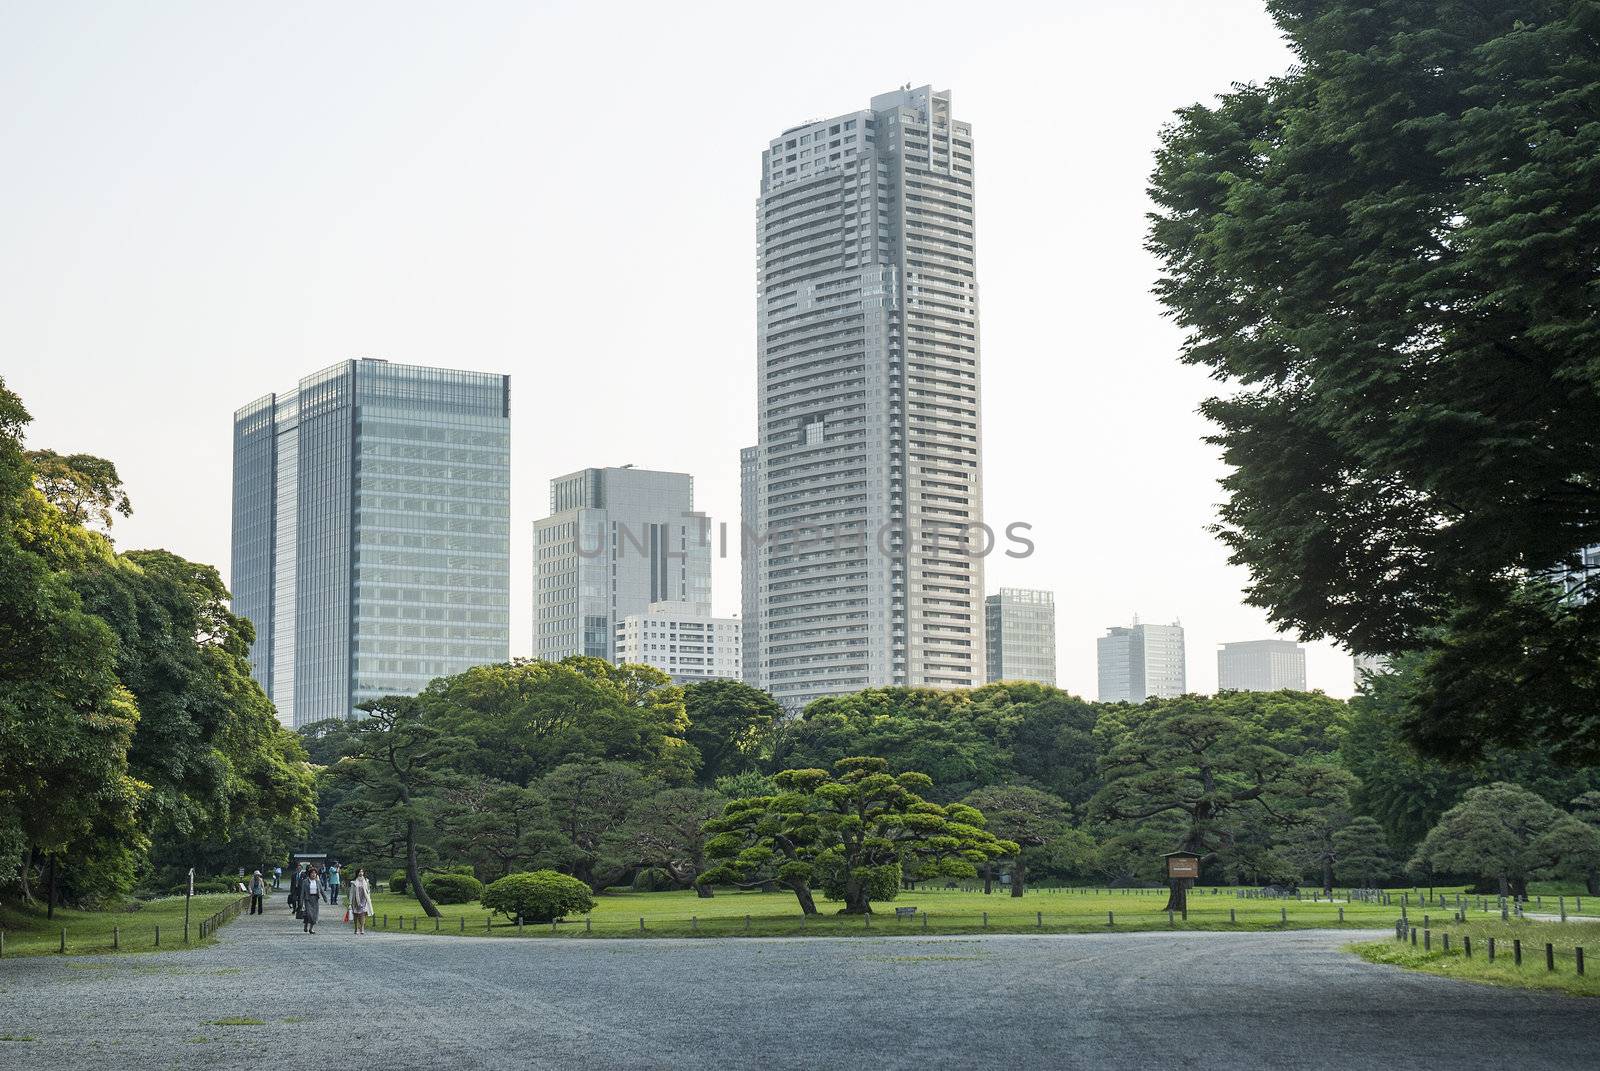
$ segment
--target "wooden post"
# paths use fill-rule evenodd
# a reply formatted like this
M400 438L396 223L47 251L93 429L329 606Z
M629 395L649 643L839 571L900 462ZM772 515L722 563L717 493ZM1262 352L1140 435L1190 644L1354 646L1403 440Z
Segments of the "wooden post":
M744 915L744 928L747 933L750 929L751 925L751 919L749 914Z
M1472 958L1472 946L1470 933L1463 936L1463 951L1466 958Z
M1447 930L1442 936L1442 949L1444 954L1448 955L1450 951L1450 936Z
M441 917L436 915L434 916L435 926L435 931L436 933L440 931Z
M697 917L692 915L691 918L691 932L697 932Z
M155 927L155 947L160 947L160 928L158 923Z
M1555 972L1555 957L1552 943L1548 942L1545 945L1545 950L1546 966L1547 972Z
M1338 919L1341 924L1345 921L1345 909L1341 906L1338 910Z
M1280 921L1283 925L1287 923L1287 917L1286 908L1280 908Z
M1042 912L1036 912L1036 920L1038 928L1042 929Z
M592 917L585 915L585 933L592 933Z
M1114 927L1114 912L1108 910L1108 927Z
M639 921L640 925L640 933L645 932L645 921L644 917L640 917Z
M1489 962L1494 963L1496 956L1496 940L1492 935L1488 939L1488 944L1487 949Z
M552 933L557 933L557 921L555 918L551 918L550 927Z
M1520 967L1522 962L1522 949L1520 939L1513 939L1514 965Z
M113 947L114 951L120 949L120 927L114 925L113 932Z
M1584 975L1584 950L1580 945L1574 949L1575 955L1576 973L1580 976Z
M982 924L983 928L988 928L988 914L985 910L982 914Z
M1173 911L1169 910L1167 912L1169 920L1169 928L1175 927L1175 919Z
M1567 921L1567 915L1565 905L1565 900L1564 895L1558 897L1560 920L1563 923Z
M60 939L59 952L64 955L66 951L66 930L63 926L60 931Z
M459 932L464 934L465 930L465 916L463 915L459 917Z
M1423 934L1423 947L1425 953L1431 951L1431 930L1424 929Z
M1418 931L1416 927L1410 927L1409 931L1411 944L1415 947L1418 942Z

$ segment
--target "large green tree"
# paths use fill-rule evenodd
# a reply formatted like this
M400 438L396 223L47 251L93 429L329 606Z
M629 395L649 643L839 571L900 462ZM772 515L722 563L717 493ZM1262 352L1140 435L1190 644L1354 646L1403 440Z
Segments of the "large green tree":
M1545 838L1568 821L1581 825L1541 797L1516 785L1501 782L1468 790L1462 801L1447 811L1418 848L1410 865L1415 871L1439 875L1473 875L1497 881L1502 896L1526 897L1528 881L1561 861L1560 847Z
M1600 289L1593 266L1600 241L1600 132L1593 95L1600 78L1594 5L1582 0L1270 0L1267 5L1297 56L1290 73L1183 110L1164 135L1153 177L1150 247L1165 267L1157 292L1186 334L1183 359L1207 368L1226 388L1203 406L1230 470L1218 532L1251 578L1247 597L1282 626L1373 653L1424 652L1426 665L1406 721L1408 737L1434 754L1462 758L1541 740L1567 760L1594 762L1600 747L1600 573L1579 568L1580 549L1600 542Z
M782 715L782 709L769 693L739 681L712 680L690 683L683 688L683 700L688 722L686 739L698 752L700 763L698 778L702 784L712 784L720 777L735 775L756 768L760 755Z
M939 805L923 798L933 784L925 774L915 772L889 773L889 763L878 757L847 757L836 762L834 774L818 769L785 770L774 776L778 794L731 801L722 818L707 824L707 855L719 864L701 877L706 884L730 881L743 884L778 883L794 891L804 914L816 913L812 887L820 885L831 898L844 902L843 913L869 913L872 901L892 899L898 891L903 871L914 877L975 874L975 864L1018 853L1018 845L995 838L985 827L982 813L962 804Z
M1350 775L1326 759L1292 755L1266 742L1274 737L1255 720L1240 715L1230 697L1185 696L1170 700L1155 700L1126 712L1127 728L1102 761L1106 783L1091 804L1092 810L1109 821L1138 824L1163 815L1182 818L1181 833L1169 849L1195 853L1206 864L1241 841L1242 831L1252 826L1291 828L1306 821L1305 811L1343 799L1351 783ZM1190 881L1173 879L1168 908L1182 911Z
M1017 845L1018 849L1011 859L1010 895L1017 898L1024 895L1029 864L1048 860L1052 846L1071 833L1068 824L1070 808L1058 797L1027 785L989 786L968 794L961 802L985 815L987 828L996 836ZM984 892L990 892L990 884L986 879Z

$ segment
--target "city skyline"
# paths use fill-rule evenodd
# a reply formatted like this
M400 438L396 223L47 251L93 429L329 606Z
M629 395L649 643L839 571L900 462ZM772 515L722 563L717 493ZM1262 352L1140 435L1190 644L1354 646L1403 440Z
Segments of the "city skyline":
M641 13L636 34L617 43L628 76L601 81L553 51L546 67L516 62L532 41L588 32L585 15L489 11L471 27L420 18L374 43L362 18L329 14L311 43L289 23L260 27L248 51L223 65L214 42L238 39L229 17L184 24L160 15L114 29L143 44L102 65L64 48L56 109L70 109L77 140L45 140L25 109L2 118L24 163L0 180L31 211L13 236L15 272L0 302L23 358L4 370L35 416L30 444L116 457L136 511L112 532L122 547L162 546L224 567L229 559L227 414L244 399L317 367L366 353L405 363L508 371L520 384L511 524L519 539L545 510L545 479L586 465L635 463L696 474L699 509L732 525L739 516L736 449L753 441L752 151L789 122L844 112L896 83L947 85L981 138L979 281L984 293L984 512L992 520L1031 522L1038 552L1028 559L989 558L984 585L1055 589L1060 601L1059 683L1084 696L1095 691L1093 636L1136 606L1182 616L1195 649L1272 630L1261 612L1240 604L1244 577L1207 532L1221 470L1193 406L1209 390L1203 374L1175 362L1179 336L1147 295L1155 269L1141 249L1149 151L1170 112L1249 74L1281 71L1287 55L1267 18L1251 3L1193 11L1181 3L1067 16L1041 6L1024 41L1011 32L1011 14L965 11L963 41L874 12L852 13L862 32L821 65L752 96L728 93L730 78L760 79L774 57L800 56L796 42L756 56L692 43L664 13ZM655 169L660 196L684 207L679 217L651 213L633 198L637 158L673 160L683 153L683 124L643 123L621 144L603 131L628 116L664 69L655 45L664 36L718 55L718 72L677 80L665 102L699 121L694 166ZM1091 107L1096 86L1115 74L1091 42L1138 32L1148 65L1114 122ZM34 12L0 80L37 78L37 55L72 37L71 19ZM505 139L526 106L565 85L585 97L583 114L546 116L540 139ZM531 564L519 546L512 557L512 654L530 654ZM1349 694L1349 656L1320 643L1308 646L1310 685ZM713 560L716 614L738 612L738 549ZM1133 429L1140 481L1091 459ZM263 98L282 49L312 48L288 91ZM182 72L183 91L133 77L132 62ZM129 122L111 123L101 100L112 83ZM1189 667L1192 688L1214 688L1209 658ZM1036 136L1066 116L1075 123L1071 140ZM275 136L282 148L264 167L251 146ZM419 55L435 65L424 84L403 75ZM1086 144L1104 149L1103 167L1074 164ZM697 242L681 241L681 218L701 225ZM697 277L692 300L666 281ZM143 415L139 436L127 435L129 410Z

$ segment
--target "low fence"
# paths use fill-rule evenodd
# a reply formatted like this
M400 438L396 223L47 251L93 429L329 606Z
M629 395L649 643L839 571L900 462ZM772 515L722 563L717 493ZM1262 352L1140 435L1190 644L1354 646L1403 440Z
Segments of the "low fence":
M1415 927L1402 920L1396 923L1396 940L1403 942L1407 941L1426 955L1435 955L1439 957L1460 956L1471 961L1475 955L1483 955L1488 963L1504 962L1508 951L1514 968L1522 968L1524 964L1524 941L1520 938L1497 938L1492 935L1480 935L1476 953L1472 934L1442 930L1436 932L1429 926ZM1529 941L1529 949L1536 956L1542 956L1544 969L1547 973L1559 973L1562 964L1570 962L1572 972L1579 976L1586 974L1585 947L1577 945L1565 947L1549 941Z
M190 924L177 925L169 924L163 945L163 930L159 923L153 923L148 930L113 925L109 930L110 944L91 942L75 949L84 952L115 952L191 945ZM214 936L218 928L235 918L249 903L249 896L244 896L227 905L222 909L199 921L197 935L199 942ZM65 955L69 950L68 927L60 927L56 953ZM0 928L0 958L4 958L7 952L5 931ZM77 929L77 937L82 941L82 927ZM13 954L18 952L14 945Z
M434 916L417 913L377 913L366 924L373 931L490 936L727 936L822 935L860 932L905 933L1057 932L1072 933L1176 929L1213 930L1233 928L1244 930L1356 927L1381 929L1389 924L1389 913L1377 907L1308 901L1296 907L1282 904L1242 906L1220 901L1208 904L1191 902L1187 910L1166 910L1160 901L1113 908L1076 911L1054 909L1008 910L1002 898L994 911L937 911L885 902L873 914L713 915L669 914L626 916L606 913L538 923L489 914Z

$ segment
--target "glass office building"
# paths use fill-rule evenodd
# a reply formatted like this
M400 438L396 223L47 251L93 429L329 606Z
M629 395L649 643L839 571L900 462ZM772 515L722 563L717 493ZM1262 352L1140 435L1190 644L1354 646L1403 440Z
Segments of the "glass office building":
M509 659L509 376L365 361L346 361L303 378L295 390L258 399L235 413L232 589L234 611L254 622L251 668L289 727L352 714L358 703L388 694L415 694L436 677Z
M987 678L990 683L1005 681L1030 681L1054 685L1056 674L1055 610L1052 591L1001 587L998 594L988 596L985 601Z

